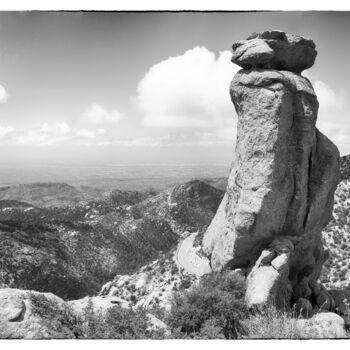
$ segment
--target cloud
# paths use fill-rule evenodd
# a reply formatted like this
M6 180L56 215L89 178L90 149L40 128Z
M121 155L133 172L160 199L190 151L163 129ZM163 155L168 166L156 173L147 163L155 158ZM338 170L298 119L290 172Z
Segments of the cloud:
M102 129L93 130L81 129L76 131L76 136L77 136L84 139L95 139L97 136L102 135L106 133L106 130Z
M6 102L7 102L8 98L9 97L7 92L5 88L1 85L0 86L0 104L2 104Z
M144 116L142 121L149 126L168 128L180 128L206 129L221 128L225 125L231 125L235 112L229 96L229 84L239 67L230 62L231 53L227 51L220 52L218 56L204 47L196 47L179 56L171 57L152 66L143 78L138 84L136 101Z
M341 154L348 154L350 151L350 143L348 135L350 134L350 125L347 113L348 108L347 105L347 92L341 89L332 87L327 83L323 81L314 79L310 73L307 71L302 74L307 77L311 82L316 93L319 103L319 107L317 124L317 128L335 143L338 147Z
M118 111L114 109L115 110L108 111L100 105L96 103L93 103L92 105L88 107L86 111L83 114L83 118L88 122L94 124L116 123L117 122L124 118L123 114L122 114Z
M313 85L320 104L320 109L327 109L331 108L342 109L344 105L345 101L345 92L343 91L335 91L324 82L317 80L319 81L315 81Z
M1 126L0 124L0 138L2 138L14 132L15 129L11 126Z
M46 123L42 124L39 128L35 129L30 129L18 135L14 138L14 144L30 145L49 146L58 144L64 141L68 140L71 130L70 126L64 122L62 123L57 123L53 125L50 125Z

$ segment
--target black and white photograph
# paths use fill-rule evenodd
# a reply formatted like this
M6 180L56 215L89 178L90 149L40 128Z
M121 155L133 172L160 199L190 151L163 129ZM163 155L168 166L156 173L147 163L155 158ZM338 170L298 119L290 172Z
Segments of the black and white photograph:
M0 347L12 342L8 339L53 340L61 347L62 339L79 340L115 340L113 347L118 347L122 340L221 340L228 340L231 348L235 340L310 339L350 339L350 15L349 11L233 10L155 9L145 10L53 9L0 10Z

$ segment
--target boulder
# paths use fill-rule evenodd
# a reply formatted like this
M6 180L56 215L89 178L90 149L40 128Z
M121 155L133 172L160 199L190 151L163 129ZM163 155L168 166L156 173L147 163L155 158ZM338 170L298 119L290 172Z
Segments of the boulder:
M322 312L316 314L310 319L305 323L310 327L316 332L315 337L320 338L345 338L346 334L344 320L338 315L332 312Z
M266 31L262 33L255 33L251 35L245 40L241 40L234 43L232 47L233 51L232 62L240 66L245 69L251 69L260 68L267 69L288 70L296 73L300 73L304 70L313 66L317 53L315 49L315 45L313 41L296 35L287 34L282 31L275 30L271 31Z
M158 318L153 315L149 313L148 312L147 316L150 324L148 328L149 331L163 331L165 336L169 336L171 333L170 327Z
M63 300L51 293L41 293L33 291L27 291L7 288L0 290L0 339L6 339L10 338L21 339L64 338L75 338L74 334L69 326L69 322L74 319L74 315L70 311Z
M109 309L117 305L124 308L128 308L130 303L116 296L108 296L86 297L82 299L70 301L65 301L51 293L42 293L34 291L23 290L6 288L7 289L0 289L0 339L50 339L54 338L67 339L73 339L82 336L81 331L82 322L87 312L93 312L100 317L104 317ZM147 313L148 323L148 330L153 331L160 330L169 335L169 328L166 324L150 313Z
M288 278L281 278L292 287L305 290L293 300L308 298L312 292L307 283L315 283L319 277L322 266L327 257L321 239L321 232L332 216L334 193L339 180L339 150L329 139L316 129L318 102L315 92L309 80L299 74L301 70L312 66L316 55L315 46L311 40L277 31L251 35L246 41L233 44L233 61L244 67L233 78L230 88L230 93L238 118L236 148L225 195L214 218L205 233L202 242L203 250L210 259L212 269L218 271L227 268L252 269L248 282L248 298L250 304L256 292L256 300L270 300L264 293L281 280L279 274L284 275L285 261L283 253L288 255ZM257 260L269 246L277 255L269 262L270 257L266 255L267 267ZM259 287L256 281L262 280L271 281Z
M245 300L248 308L263 308L267 305L274 305L280 308L284 308L287 306L290 295L290 284L288 279L290 251L285 251L277 255L278 253L270 248L270 250L264 250L249 274L247 278L247 286Z

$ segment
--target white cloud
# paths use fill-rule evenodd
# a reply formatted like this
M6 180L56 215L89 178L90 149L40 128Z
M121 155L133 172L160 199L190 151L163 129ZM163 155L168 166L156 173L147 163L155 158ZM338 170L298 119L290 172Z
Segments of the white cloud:
M67 123L63 122L50 125L46 123L42 124L40 127L19 132L12 138L12 144L44 146L60 145L69 142L73 144L88 145L102 145L110 142L100 138L105 136L106 130L101 128L92 130L84 129L72 129Z
M344 105L345 99L345 93L342 91L335 91L322 81L317 80L319 81L315 81L313 85L320 104L320 109L327 109L331 108L342 109Z
M118 122L125 117L119 112L120 111L114 110L108 111L100 105L96 103L93 103L92 105L88 107L86 111L83 114L84 120L88 121L89 123L96 124L114 123Z
M106 133L106 130L102 129L93 130L81 129L76 131L76 135L81 138L90 139L95 139L97 136L102 135Z
M0 104L4 103L8 100L8 96L9 97L7 92L5 88L1 85L0 86Z
M71 129L69 125L65 123L58 123L51 125L44 123L39 128L35 129L30 129L16 136L14 140L14 144L31 145L37 145L41 146L46 145L54 145L62 142L68 140Z
M59 146L65 144L91 146L98 146L111 144L110 137L105 129L100 128L91 130L87 129L77 129L73 128L63 121L59 123L51 124L45 123L35 128L29 129L19 129L15 130L12 126L0 126L0 140L1 144L11 145L34 146Z
M137 102L144 115L144 123L150 126L170 128L185 128L206 129L221 128L226 125L232 125L235 112L229 96L229 88L230 82L239 68L230 62L231 55L229 51L220 52L218 56L204 47L195 47L182 55L169 58L152 66L140 82L138 86Z
M318 119L316 124L317 128L335 143L338 147L341 154L350 154L350 149L349 135L350 133L350 125L347 113L347 93L341 89L332 87L324 81L313 79L312 75L307 70L302 74L307 77L312 83L318 99L319 103Z
M11 126L1 126L0 124L0 138L2 138L10 134L11 133L13 133L15 129Z

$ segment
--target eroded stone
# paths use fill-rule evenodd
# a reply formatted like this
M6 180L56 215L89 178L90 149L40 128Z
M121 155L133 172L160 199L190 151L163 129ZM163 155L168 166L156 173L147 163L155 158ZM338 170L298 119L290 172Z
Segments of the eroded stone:
M285 32L275 30L261 33L255 33L251 35L245 40L241 40L234 43L232 47L233 50L232 61L245 69L260 68L267 69L288 70L296 73L300 73L304 70L313 66L317 53L314 42L310 40L297 35L286 34Z
M238 116L236 147L225 196L215 216L204 235L203 250L210 257L212 269L218 271L228 267L233 269L254 267L248 277L249 294L247 299L251 305L255 292L257 300L267 300L266 291L273 289L287 260L289 273L286 283L296 292L298 297L311 298L312 291L308 284L316 283L327 255L323 248L321 232L332 216L334 192L339 180L339 153L337 148L329 139L316 129L318 102L315 92L309 80L299 74L301 70L312 65L316 55L315 46L311 40L277 31L271 31L253 35L245 41L239 41L233 45L235 63L240 63L243 68L233 78L230 89L231 97ZM272 260L270 253L263 253L271 248L277 255ZM267 283L263 286L253 281L264 281L264 275ZM328 308L332 309L331 300Z

